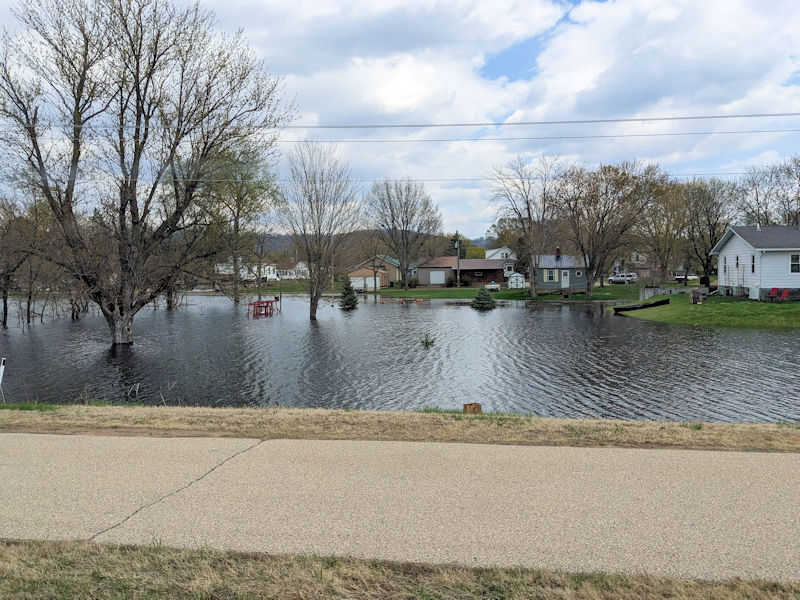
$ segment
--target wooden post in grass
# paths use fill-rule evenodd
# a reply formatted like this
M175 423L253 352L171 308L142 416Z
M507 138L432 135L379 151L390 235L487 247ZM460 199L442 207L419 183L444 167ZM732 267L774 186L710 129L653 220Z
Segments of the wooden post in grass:
M480 414L482 411L482 407L480 403L467 403L463 405L463 412L467 414Z

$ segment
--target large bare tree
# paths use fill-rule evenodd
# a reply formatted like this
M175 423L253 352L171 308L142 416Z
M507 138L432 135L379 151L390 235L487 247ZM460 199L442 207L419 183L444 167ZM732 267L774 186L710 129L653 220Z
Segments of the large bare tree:
M637 163L623 162L616 165L602 165L594 171L578 166L573 167L564 173L559 183L559 212L569 225L573 244L580 253L586 263L588 294L592 293L595 280L603 275L607 262L629 243L632 229L638 221L646 202L646 195L641 191L642 169Z
M359 225L361 210L358 187L351 177L350 168L341 158L335 147L307 142L296 146L290 157L288 180L280 187L278 203L276 207L278 219L284 229L292 238L302 260L307 264L309 275L306 282L310 300L310 319L315 322L320 299L334 275L334 266L347 238Z
M407 289L408 271L412 260L416 259L427 241L441 230L442 222L439 210L421 182L407 178L403 180L385 180L374 184L367 197L366 205L370 218L383 234L387 247L399 259L403 288Z
M531 271L531 293L534 298L538 295L537 277L540 256L550 251L554 236L553 220L556 214L556 200L554 192L554 183L559 176L560 166L557 158L541 156L530 162L526 162L523 156L518 156L503 167L495 167L489 176L491 200L497 205L499 217L512 224L521 235L521 248Z
M13 125L5 140L18 167L26 172L52 210L68 250L59 262L82 283L107 320L113 343L131 343L134 314L169 288L178 274L198 256L206 216L197 203L207 181L214 178L219 165L218 157L244 141L260 135L259 144L270 146L276 137L262 132L283 123L289 114L281 98L280 81L270 76L240 35L225 37L214 30L212 13L171 0L28 0L14 11L25 30L21 37L5 37L0 65L0 114Z
M685 214L687 244L690 257L700 268L704 276L710 276L714 265L714 258L708 254L721 238L733 220L738 196L737 187L734 183L714 178L708 179L694 179L683 184L682 191L685 198L686 216Z

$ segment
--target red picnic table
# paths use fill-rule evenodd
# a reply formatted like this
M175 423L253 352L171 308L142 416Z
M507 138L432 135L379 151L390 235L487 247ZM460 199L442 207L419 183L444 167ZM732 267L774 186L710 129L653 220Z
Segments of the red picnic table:
M277 305L279 300L276 296L275 299L254 301L249 303L247 315L249 316L252 308L252 317L267 316L273 316L275 309L280 310Z

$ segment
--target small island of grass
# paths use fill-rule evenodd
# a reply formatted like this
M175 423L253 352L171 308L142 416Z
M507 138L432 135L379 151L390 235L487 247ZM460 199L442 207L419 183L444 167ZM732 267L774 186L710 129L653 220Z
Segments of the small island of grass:
M800 303L774 303L726 297L710 297L702 304L690 304L686 295L672 296L669 304L627 312L625 316L658 322L701 326L758 329L793 329L800 328ZM651 300L657 300L668 296L659 296Z

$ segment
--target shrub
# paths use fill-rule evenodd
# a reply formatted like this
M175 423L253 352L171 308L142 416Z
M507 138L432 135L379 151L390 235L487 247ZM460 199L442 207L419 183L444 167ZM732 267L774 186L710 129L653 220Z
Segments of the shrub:
M407 280L407 284L409 288L415 288L419 286L419 279L416 277L411 277Z
M456 277L452 275L446 279L446 286L449 287L455 287L456 285Z
M461 286L463 287L467 287L471 285L472 281L473 280L469 277L470 276L465 275L461 276Z

